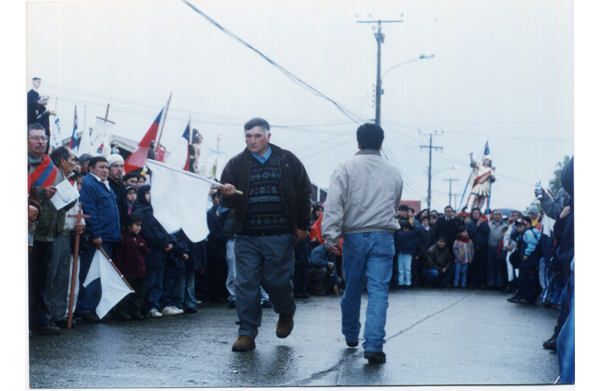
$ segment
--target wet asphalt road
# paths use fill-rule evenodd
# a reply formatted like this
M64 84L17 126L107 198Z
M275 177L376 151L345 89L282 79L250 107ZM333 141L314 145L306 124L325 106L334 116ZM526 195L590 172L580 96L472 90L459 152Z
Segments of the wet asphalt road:
M225 304L200 304L198 313L133 322L105 321L95 324L85 324L70 330L62 330L61 336L34 336L29 342L30 388L74 388L233 387L401 385L507 385L552 384L558 376L556 354L542 348L543 341L550 337L559 312L545 307L513 304L506 301L507 295L496 291L415 288L391 291L386 330L387 364L370 366L363 357L362 343L355 349L347 348L341 331L340 297L332 296L298 299L294 330L287 339L279 339L274 335L278 316L270 309L263 309L263 318L254 352L232 353L231 346L237 337L236 312ZM367 296L365 292L361 309L363 326Z

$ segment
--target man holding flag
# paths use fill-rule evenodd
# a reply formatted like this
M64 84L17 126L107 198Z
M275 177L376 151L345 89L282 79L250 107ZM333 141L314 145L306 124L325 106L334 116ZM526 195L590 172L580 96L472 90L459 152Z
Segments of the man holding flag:
M51 200L57 190L56 186L66 178L53 163L50 157L45 154L48 140L43 125L36 123L28 126L28 173L31 185L37 189L43 212L39 217L32 249L28 261L29 295L29 324L30 330L33 334L50 335L60 335L60 330L56 325L49 323L46 317L46 310L43 297L43 293L45 289L48 264L52 258L54 238L61 234L57 230L63 228L65 217L65 210L57 211Z

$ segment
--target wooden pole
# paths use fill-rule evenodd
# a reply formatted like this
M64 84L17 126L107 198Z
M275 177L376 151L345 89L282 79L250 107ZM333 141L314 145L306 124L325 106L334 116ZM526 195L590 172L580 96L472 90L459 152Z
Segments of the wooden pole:
M103 248L98 249L101 251L113 267L122 279L132 291L134 291L125 278L121 273L112 260L106 253Z
M75 286L77 278L77 265L79 249L79 244L80 234L76 232L75 241L75 245L73 257L73 264L70 295L68 317L67 328L71 329L73 313L74 299ZM82 214L82 203L80 203L78 213L74 215L69 215L69 217L77 217L77 224L80 224L82 218L90 218L90 216Z

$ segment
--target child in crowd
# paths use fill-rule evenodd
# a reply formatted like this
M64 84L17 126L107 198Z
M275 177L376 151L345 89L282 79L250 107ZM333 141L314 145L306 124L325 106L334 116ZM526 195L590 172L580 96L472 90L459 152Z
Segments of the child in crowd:
M421 226L419 235L417 241L417 252L412 267L413 284L418 285L424 285L424 281L422 277L422 273L423 263L426 256L426 252L431 246L435 244L435 228L430 225L430 217L421 217Z
M465 226L461 226L458 230L457 238L454 243L453 248L455 259L455 270L453 287L458 287L460 281L460 286L465 289L467 285L467 273L468 265L473 261L474 253L474 248L473 243L469 237Z
M163 293L160 302L163 316L176 315L184 313L183 307L185 284L186 264L189 257L189 249L182 235L181 231L172 235L176 241L172 250L166 254L166 261L163 279Z
M134 204L137 200L137 188L133 186L127 186L126 189L127 209L127 213L130 214L132 213Z
M127 295L116 305L115 310L116 318L123 321L134 320L144 320L144 316L140 313L144 298L144 283L146 276L145 256L150 252L143 238L139 236L142 226L142 218L139 214L133 213L126 216L124 224L125 228L121 234L122 240L114 245L112 256L115 264L133 289L134 293Z
M173 235L168 234L162 226L153 215L153 211L150 200L150 185L140 185L137 191L137 201L134 205L133 212L141 215L144 221L139 235L146 241L147 246L150 252L145 255L146 269L146 277L144 287L145 294L144 303L142 307L146 317L151 317L155 318L164 316L159 310L160 306L160 299L163 293L163 279L166 263L167 252L172 251L177 242Z
M401 229L395 232L395 241L397 264L397 280L394 288L410 288L412 280L411 272L412 258L416 254L417 244L417 238L421 230L414 229L411 223L407 220L402 220L400 224Z

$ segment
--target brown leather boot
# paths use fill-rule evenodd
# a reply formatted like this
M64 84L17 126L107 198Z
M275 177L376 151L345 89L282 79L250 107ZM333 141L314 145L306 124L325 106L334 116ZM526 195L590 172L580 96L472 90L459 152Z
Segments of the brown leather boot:
M277 325L276 334L278 338L286 338L291 332L293 328L294 323L293 319L295 311L290 312L292 313L286 314L280 314L279 319Z
M255 349L255 345L254 338L251 337L246 335L240 335L233 345L232 350L232 351L237 352L254 350Z

